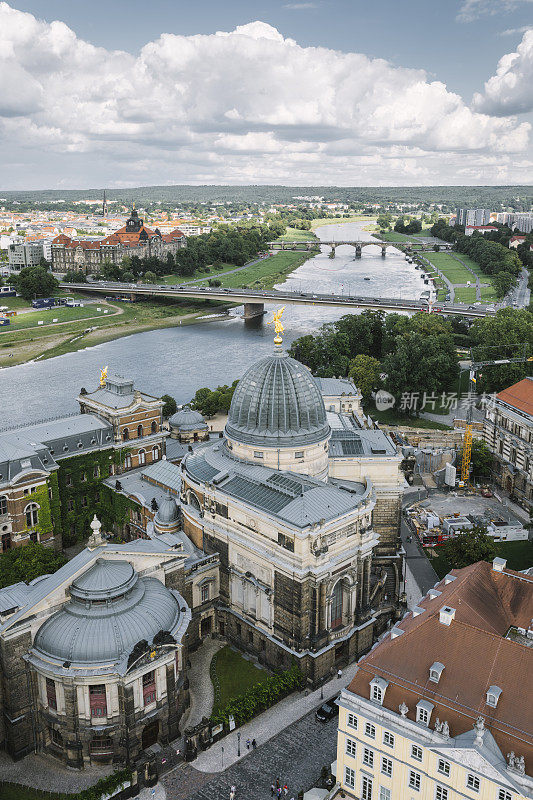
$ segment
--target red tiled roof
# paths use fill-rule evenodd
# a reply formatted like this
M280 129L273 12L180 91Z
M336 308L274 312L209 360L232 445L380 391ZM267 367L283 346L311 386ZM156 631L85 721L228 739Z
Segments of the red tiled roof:
M529 415L533 415L533 379L526 378L497 394L497 399L502 401L511 406Z
M419 605L426 610L416 617L409 613L397 626L405 633L393 639L389 636L359 662L357 672L348 689L364 698L370 698L370 682L377 674L389 682L384 699L384 706L397 713L400 703L405 702L409 709L408 718L416 719L416 705L420 699L426 699L435 706L432 719L447 720L453 737L471 730L476 717L481 714L504 755L511 750L525 756L527 774L533 773L533 714L531 698L531 676L533 672L533 648L505 637L511 626L528 628L533 617L533 579L509 570L498 572L484 561L452 572L457 578L446 586L443 581L438 586L441 595L433 599L424 598ZM486 705L486 692L492 684L502 689L496 708ZM443 605L456 609L455 617L449 626L440 622L439 613ZM445 666L438 684L429 680L429 669L434 662L440 662Z

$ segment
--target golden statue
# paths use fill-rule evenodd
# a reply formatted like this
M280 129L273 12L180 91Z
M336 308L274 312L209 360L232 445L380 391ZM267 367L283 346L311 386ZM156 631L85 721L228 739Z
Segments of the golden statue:
M100 379L100 387L105 387L106 385L106 381L108 373L108 366L106 366L101 370Z
M274 343L279 346L282 342L282 338L280 334L284 332L284 327L281 321L281 317L284 311L285 307L284 305L282 308L278 310L273 312L273 319L267 323L270 324L274 324L275 328L276 337L274 339Z

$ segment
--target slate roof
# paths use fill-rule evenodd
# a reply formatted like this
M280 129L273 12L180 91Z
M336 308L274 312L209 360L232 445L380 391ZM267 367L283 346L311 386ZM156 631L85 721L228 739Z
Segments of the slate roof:
M496 571L484 561L450 573L456 578L447 584L445 579L436 586L441 595L432 599L427 595L418 605L425 610L415 617L410 612L395 626L405 633L393 639L388 635L358 663L358 670L348 690L369 699L371 681L377 674L389 682L383 705L396 713L402 701L409 707L408 719L415 719L417 702L422 698L435 705L432 721L437 717L448 722L451 736L455 737L471 730L474 721L480 714L503 754L513 751L526 757L526 773L533 774L533 709L531 683L533 671L533 648L507 636L512 625L528 629L533 617L533 579L511 570ZM486 705L486 692L492 684L503 689L496 708ZM437 660L445 666L438 684L429 681L429 668ZM440 622L439 611L445 606L455 609L455 617L448 626Z
M350 484L350 491L305 475L292 472L280 471L237 460L231 456L225 445L221 443L213 446L208 446L186 456L182 464L192 479L202 482L214 482L220 492L241 501L254 508L277 517L289 524L302 528L324 520L334 519L355 510L372 490L370 482L366 485L354 483Z
M184 408L172 415L169 420L170 428L176 428L183 431L194 430L207 430L208 426L200 412L192 409L188 406L184 406Z
M322 395L327 397L334 396L339 396L343 394L350 395L358 395L359 391L352 380L348 378L330 378L314 377L314 380L318 387Z

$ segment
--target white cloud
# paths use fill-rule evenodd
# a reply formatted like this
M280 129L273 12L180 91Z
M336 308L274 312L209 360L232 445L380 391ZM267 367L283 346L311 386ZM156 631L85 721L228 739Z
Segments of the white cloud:
M494 118L472 110L440 81L430 81L424 71L394 67L384 60L317 47L302 47L261 20L216 34L184 36L164 33L135 55L96 47L80 39L63 22L45 23L0 2L0 130L3 187L126 185L169 183L216 183L355 184L456 183L459 173L472 182L526 182L529 124L510 118Z
M528 31L532 29L532 25L527 25L515 28L511 28L501 31L499 35L502 36L521 35Z
M456 18L460 22L471 22L484 15L493 15L505 13L515 10L525 3L529 4L533 3L533 0L463 0Z
M483 93L476 93L473 101L474 107L480 111L495 115L506 116L512 114L526 113L533 110L533 29L529 29L525 33L516 51L505 55L499 61L496 72L485 84Z
M314 9L318 8L318 4L314 2L297 2L293 3L290 3L283 5L283 8L290 10L305 10Z

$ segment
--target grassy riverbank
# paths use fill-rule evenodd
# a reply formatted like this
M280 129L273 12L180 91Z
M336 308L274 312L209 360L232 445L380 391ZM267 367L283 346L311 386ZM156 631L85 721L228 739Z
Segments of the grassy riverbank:
M28 328L20 330L0 330L0 367L12 366L36 359L51 358L68 352L72 352L136 333L195 322L205 315L222 311L227 305L208 301L160 303L143 301L135 304L115 305L107 304L114 314L96 319L75 320L61 325L50 325L37 328Z
M313 251L300 252L299 251L281 251L246 268L226 273L218 271L216 278L221 281L221 286L227 288L272 288L281 282L298 267L314 255ZM199 285L207 285L208 281L204 280L197 281Z

